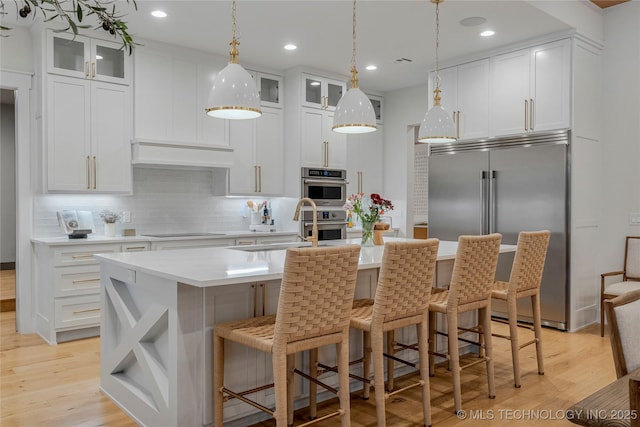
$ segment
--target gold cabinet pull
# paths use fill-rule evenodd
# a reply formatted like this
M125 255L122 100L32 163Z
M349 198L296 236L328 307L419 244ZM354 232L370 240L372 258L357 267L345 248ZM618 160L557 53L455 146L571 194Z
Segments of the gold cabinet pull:
M100 278L94 278L92 279L82 279L74 280L73 279L72 284L78 284L91 283L100 282Z
M86 159L87 177L87 190L90 190L91 188L90 168L90 156L87 156Z
M254 192L258 192L258 166L256 165L254 165Z
M328 141L323 141L323 167L328 167L328 162L329 152Z
M95 78L96 76L97 71L97 67L96 62L93 62L92 65L92 78Z
M96 156L93 156L93 188L94 190L97 189L97 163Z
M261 171L261 167L259 164L258 169L258 192L262 192L262 178Z
M82 254L80 255L74 255L73 254L72 259L82 259L93 258L93 254Z
M89 61L85 61L85 68L84 66L85 72L85 77L88 78L89 78Z
M461 112L459 111L457 111L456 124L456 137L459 138L460 138L460 122Z
M534 100L532 99L530 99L529 112L529 127L532 132L534 129Z
M251 287L253 290L253 317L257 317L257 288L255 284L252 284Z
M261 314L263 317L266 313L266 287L265 285L261 283L259 286L261 288L262 292L262 310Z
M99 312L100 310L100 308L95 308L93 309L87 309L83 310L73 311L73 315L81 314L84 313L95 312Z
M126 251L142 251L146 250L146 246L135 246L133 247L128 247L127 246Z

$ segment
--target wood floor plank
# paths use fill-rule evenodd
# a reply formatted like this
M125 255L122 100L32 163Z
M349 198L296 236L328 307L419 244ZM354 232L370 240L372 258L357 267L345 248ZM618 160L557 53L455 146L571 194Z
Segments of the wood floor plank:
M488 399L484 364L479 364L462 372L461 382L463 405L468 417L462 419L453 414L453 396L450 372L443 366L438 366L435 377L431 378L431 401L434 426L511 426L515 421L518 425L571 426L570 422L557 416L572 405L615 379L615 371L608 337L599 337L599 329L596 325L576 333L567 333L545 328L543 334L545 375L538 375L534 347L530 346L521 351L522 388L516 390L513 385L509 341L494 338L495 360L496 399ZM15 312L0 313L0 426L136 426L133 421L99 390L99 338L92 338L49 346L36 335L16 335L15 330ZM419 388L414 388L392 397L387 404L387 425L401 427L422 425ZM375 400L362 401L358 393L353 393L351 407L351 425L355 427L376 427ZM319 415L335 409L335 401L319 404ZM416 379L415 374L396 380L398 387ZM339 421L334 418L318 424L318 426L339 426ZM306 409L296 411L297 423L306 419ZM271 427L276 423L266 420L254 427ZM499 330L504 326L496 324L493 329ZM522 331L522 340L529 331Z

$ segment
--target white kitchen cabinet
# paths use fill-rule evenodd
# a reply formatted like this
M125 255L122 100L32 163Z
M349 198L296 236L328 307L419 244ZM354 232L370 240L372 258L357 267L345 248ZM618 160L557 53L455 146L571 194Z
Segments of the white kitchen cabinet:
M131 160L131 94L128 86L53 75L47 75L46 110L48 114L46 118L47 178L47 191L76 192L129 193L132 189Z
M35 244L36 331L50 344L81 338L99 335L100 315L100 267L93 255L99 253L112 253L124 251L134 251L147 250L149 246L146 242L131 242L127 243L99 243L91 244L85 243L58 245Z
M163 48L153 45L136 48L134 82L135 138L165 141L177 141L219 145L228 145L228 121L212 118L205 114L210 89L218 70L216 64L195 53L189 52L174 52L173 48Z
M302 91L303 97L301 106L331 111L335 111L338 102L344 93L346 93L346 82L303 73L301 77Z
M297 242L297 236L294 232L290 235L269 236L255 237L247 237L239 238L235 239L235 245L238 246L246 245L267 244L284 243Z
M263 107L261 117L254 120L237 120L231 121L229 130L231 146L234 151L234 164L228 171L228 193L234 195L262 195L279 196L283 194L283 182L284 143L283 136L284 128L283 113L281 109Z
M347 165L347 154L346 135L332 131L334 112L303 107L301 113L301 129L302 133L301 138L301 167L320 167L338 169L346 169Z
M347 135L347 156L348 160L347 177L347 195L363 192L368 195L372 193L381 193L383 190L383 178L382 174L383 166L382 156L383 150L383 126L379 124L377 130L371 133Z
M485 138L489 136L489 58L468 63L444 69L439 71L442 106L452 117L456 130L457 138L462 139ZM430 74L429 89L429 108L433 107L433 92L436 86L434 71Z
M282 91L283 87L283 77L275 75L252 70L247 70L255 80L257 88L260 94L261 104L263 107L278 108L283 108L283 103Z
M129 85L130 81L130 56L120 43L107 41L68 33L54 32L48 29L47 36L47 69L48 73L98 81Z
M383 124L383 97L375 95L371 95L367 94L368 97L372 105L376 119L376 122L378 125Z
M492 85L491 96L491 136L497 136L569 128L571 107L571 40L565 39L530 48L492 57L491 62Z

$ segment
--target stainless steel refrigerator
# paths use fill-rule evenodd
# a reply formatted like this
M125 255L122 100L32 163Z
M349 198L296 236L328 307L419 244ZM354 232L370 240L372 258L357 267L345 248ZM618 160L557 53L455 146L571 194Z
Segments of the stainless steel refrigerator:
M543 324L563 330L568 330L568 278L569 254L568 250L569 204L568 172L569 168L568 131L545 134L431 146L428 164L428 217L429 237L436 237L442 240L457 240L459 235L501 233L505 244L517 244L518 232L548 229L552 232L541 285L541 313ZM498 266L497 279L508 281L514 254L502 254ZM519 320L532 321L530 298L519 300L518 308ZM492 304L494 316L506 317L506 304L496 304L495 299Z

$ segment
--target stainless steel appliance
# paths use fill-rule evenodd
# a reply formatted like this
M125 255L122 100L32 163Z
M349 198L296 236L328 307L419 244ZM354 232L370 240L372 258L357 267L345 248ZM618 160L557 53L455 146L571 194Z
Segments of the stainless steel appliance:
M341 207L345 204L347 195L347 182L346 178L347 174L346 170L307 168L302 168L301 175L301 198L311 198L318 207L332 206Z
M567 176L569 164L568 146L569 131L537 135L496 139L480 142L457 143L431 147L429 160L428 213L429 236L445 240L456 240L461 234L485 234L496 232L503 234L503 244L517 244L518 232L547 229L552 231L541 287L541 311L543 324L563 330L568 329L568 284L569 254L568 249L569 215L568 201L569 193ZM508 281L514 254L501 256L496 279ZM523 299L518 306L519 319L531 322L531 305L529 299ZM506 318L506 305L494 304L494 315Z
M316 213L318 233L318 241L329 240L335 240L346 239L347 219L346 210L318 210ZM311 237L314 211L310 210L304 210L300 212L302 216L301 223L301 235L304 237Z

